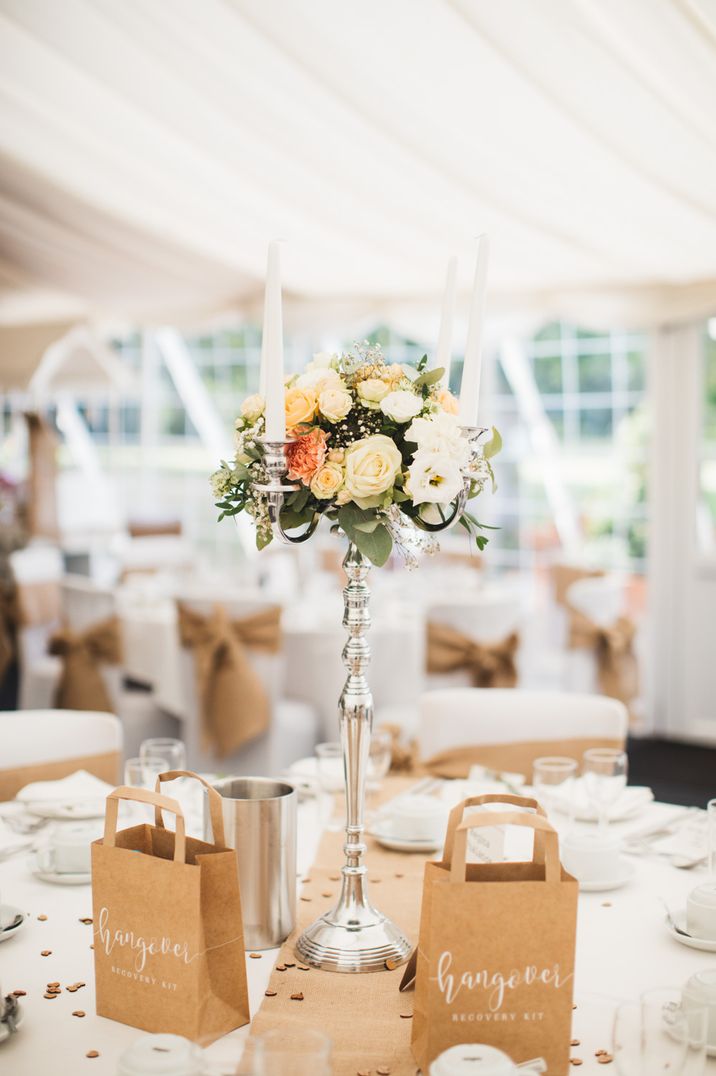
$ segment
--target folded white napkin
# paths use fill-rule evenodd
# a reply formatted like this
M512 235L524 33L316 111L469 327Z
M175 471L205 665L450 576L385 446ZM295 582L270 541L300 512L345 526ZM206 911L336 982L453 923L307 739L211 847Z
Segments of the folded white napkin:
M16 799L23 803L72 803L101 800L113 791L113 786L84 770L79 770L64 778L53 781L32 782L17 792Z
M610 808L609 817L611 821L619 821L630 817L645 805L653 801L654 795L651 788L644 786L628 786ZM588 796L584 779L580 777L575 780L572 791L575 809L575 818L579 821L597 821L597 814ZM558 786L548 794L550 802L558 808L564 801L567 794L560 791ZM543 799L547 798L543 793Z

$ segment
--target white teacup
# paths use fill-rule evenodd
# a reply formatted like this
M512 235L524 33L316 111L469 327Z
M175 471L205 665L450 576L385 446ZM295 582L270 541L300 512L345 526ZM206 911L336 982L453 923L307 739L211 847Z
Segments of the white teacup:
M691 891L687 899L686 919L688 933L697 938L716 941L716 882L708 882L700 885Z
M601 881L614 878L619 869L621 841L616 835L587 832L574 832L566 835L560 846L562 863L566 871L582 882Z
M119 1058L116 1076L182 1076L202 1076L206 1071L206 1058L202 1048L184 1037L172 1034L148 1034L135 1041Z
M37 851L37 862L40 870L48 873L67 874L85 874L91 871L91 843L97 836L96 827L80 823L64 823L55 827L49 832L46 845Z
M524 1062L518 1065L504 1052L492 1046L484 1044L459 1044L448 1049L439 1055L430 1065L429 1076L535 1076L546 1071L545 1062L541 1059L535 1059L531 1062Z
M706 969L693 974L687 982L682 992L682 1007L687 1017L697 1009L705 1008L707 1013L707 1028L706 1037L708 1046L712 1049L716 1048L716 969Z
M389 816L393 835L401 839L412 840L440 841L444 837L447 819L447 808L440 800L428 795L413 794L396 800L391 809Z

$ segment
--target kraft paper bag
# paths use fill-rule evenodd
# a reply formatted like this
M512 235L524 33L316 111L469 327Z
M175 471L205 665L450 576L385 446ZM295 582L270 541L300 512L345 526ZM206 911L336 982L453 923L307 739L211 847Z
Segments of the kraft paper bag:
M450 815L443 861L426 863L415 974L416 987L412 1033L412 1052L423 1073L441 1052L459 1043L485 1043L503 1050L517 1063L542 1057L551 1076L564 1076L569 1070L578 883L561 868L557 834L534 799L494 795L471 798L458 805ZM469 831L498 825L514 825L535 831L533 857L530 862L466 863ZM479 811L462 820L465 808L491 802L534 808L539 813Z
M250 1020L238 876L234 850L225 847L220 796L209 797L215 845L186 837L184 819L179 802L162 794L121 786L108 795L104 836L92 844L92 882L96 1004L97 1014L150 1032L180 1034L205 1045ZM155 806L155 825L144 824L116 831L119 800L137 801ZM176 834L163 827L161 810L176 814ZM174 771L161 776L167 780L181 774Z

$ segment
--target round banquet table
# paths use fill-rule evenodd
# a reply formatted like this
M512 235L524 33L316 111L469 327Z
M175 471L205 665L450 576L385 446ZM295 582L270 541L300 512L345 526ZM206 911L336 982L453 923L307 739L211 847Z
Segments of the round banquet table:
M136 1029L94 1015L92 928L79 920L92 914L90 885L59 887L35 879L27 856L16 855L0 863L0 893L4 902L20 907L28 917L15 936L0 945L0 981L4 994L23 988L24 1020L18 1032L0 1046L0 1071L17 1076L37 1076L41 1073L70 1076L86 1071L97 1076L115 1076L118 1055L143 1033ZM716 966L716 956L686 948L672 939L664 926L663 897L673 910L683 907L689 890L706 876L704 870L679 870L657 857L631 857L637 868L633 880L622 889L605 893L581 893L579 900L573 1035L581 1044L571 1052L582 1059L581 1074L612 1072L596 1062L595 1050L610 1049L613 1009L620 999L635 999L644 990L659 986L680 986L696 971ZM309 799L299 807L299 870L307 872L313 860L321 827L322 806ZM207 1054L214 1073L234 1073L250 1028L243 1027L208 1047ZM277 951L265 951L260 960L247 959L251 1013L258 1011ZM672 817L678 809L671 805L655 803L647 805L636 819L612 825L625 836ZM87 985L75 993L64 992L52 1002L43 998L46 983L55 980L65 984L81 981ZM706 1073L716 1074L716 1059L707 1061ZM368 866L376 846L369 837ZM94 1049L101 1055L89 1061L84 1055ZM74 1009L86 1011L84 1019L71 1016ZM340 989L342 977L336 976L336 989ZM412 994L406 994L406 1005L412 1004ZM42 950L51 950L51 956L41 957Z

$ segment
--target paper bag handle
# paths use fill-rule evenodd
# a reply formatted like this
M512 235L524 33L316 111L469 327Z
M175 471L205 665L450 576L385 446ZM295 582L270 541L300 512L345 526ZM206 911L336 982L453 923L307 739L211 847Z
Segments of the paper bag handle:
M450 868L450 879L452 883L465 881L467 846L467 835L469 830L500 825L514 825L532 829L535 833L535 846L539 835L543 837L544 853L545 882L553 884L561 880L561 867L559 857L558 834L544 817L522 813L499 812L501 813L485 812L470 817L460 823L455 834L454 848ZM533 861L540 862L541 856Z
M161 793L161 783L165 781L171 781L180 777L187 777L195 779L203 785L208 792L208 796L213 842L218 845L225 847L225 838L222 799L218 792L202 777L194 771L178 770L164 772L158 775L156 781L156 792ZM160 808L156 806L155 811L155 825L161 829L164 825Z
M115 847L119 800L134 801L152 805L159 809L167 810L176 815L176 826L174 856L174 862L185 862L186 850L185 821L181 806L176 800L149 790L121 785L108 795L105 817L105 826L103 842L106 847Z
M455 834L463 818L464 811L467 807L478 806L494 802L529 808L534 808L539 816L546 818L546 812L535 798L518 796L513 794L489 793L465 799L452 808L449 816L443 855L443 862L448 865L452 862Z

